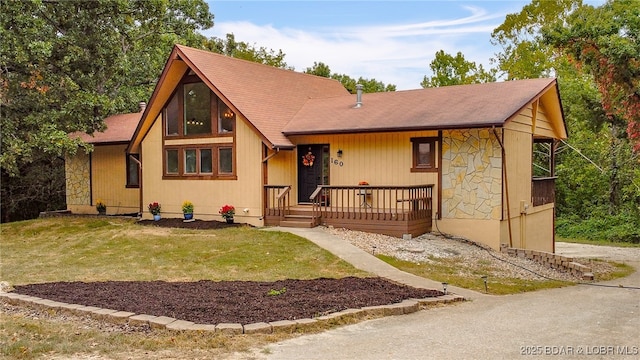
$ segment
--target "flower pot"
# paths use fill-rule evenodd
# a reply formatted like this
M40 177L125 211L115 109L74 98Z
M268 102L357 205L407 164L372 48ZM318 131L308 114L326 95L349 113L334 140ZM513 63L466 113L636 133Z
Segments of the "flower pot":
M153 217L154 221L159 221L161 219L161 215L159 214L154 214Z
M190 214L184 214L184 219L187 220L191 220L193 217L193 213L188 213Z
M234 218L226 218L226 222L229 224L233 224L234 222Z
M106 215L106 210L102 211L97 212L101 215L101 216Z

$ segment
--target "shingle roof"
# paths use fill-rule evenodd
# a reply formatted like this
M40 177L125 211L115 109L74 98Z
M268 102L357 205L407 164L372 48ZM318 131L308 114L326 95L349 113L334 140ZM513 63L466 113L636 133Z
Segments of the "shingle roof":
M555 84L555 79L531 79L496 83L453 86L393 92L363 94L362 100L363 104L361 108L354 108L356 101L355 95L324 99L310 99L283 130L286 135L303 134L362 132L429 129L464 128L494 126L501 126L513 116Z
M68 135L73 138L79 138L85 142L94 144L115 143L128 143L132 138L134 132L141 118L142 112L132 113L114 115L106 118L104 121L106 128L104 132L95 132L91 135L80 132L76 132Z
M363 107L354 110L356 95L350 94L338 81L233 58L203 50L176 45L169 58L147 108L130 144L128 151L136 152L146 133L157 118L176 85L185 72L191 70L196 74L228 105L243 117L268 146L290 148L294 146L288 136L298 134L345 133L384 131L417 130L501 126L524 109L527 105L546 94L559 101L556 79L537 79L392 92L363 94Z
M221 96L227 99L273 146L289 146L293 145L282 132L284 127L304 105L309 99L348 96L349 92L336 80L277 68L252 62L232 58L207 51L176 45L185 62L190 63L190 67L216 88Z

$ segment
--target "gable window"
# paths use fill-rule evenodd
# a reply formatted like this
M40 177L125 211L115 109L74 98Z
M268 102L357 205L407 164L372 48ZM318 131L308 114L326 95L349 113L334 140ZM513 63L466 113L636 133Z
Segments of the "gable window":
M192 71L184 77L178 85L163 109L163 179L193 179L197 180L236 179L235 158L235 136L236 116L235 111L220 98L202 81Z
M205 134L211 134L211 93L208 87L202 82L184 84L184 135Z
M138 188L139 186L139 154L126 154L126 188Z
M209 89L207 85L194 76L187 76L178 86L163 111L164 117L164 132L165 138L182 137L225 136L232 134L235 126L236 114Z
M433 137L426 138L411 138L412 146L412 156L413 160L412 165L411 172L426 172L437 171L436 156L436 150L437 138Z

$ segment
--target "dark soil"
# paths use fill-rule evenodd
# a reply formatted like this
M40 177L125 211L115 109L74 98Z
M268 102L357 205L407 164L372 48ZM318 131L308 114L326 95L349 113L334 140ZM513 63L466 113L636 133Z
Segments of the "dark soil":
M224 228L233 227L247 226L249 225L234 223L230 224L226 222L218 221L205 221L196 219L192 221L188 222L184 222L183 218L163 218L158 221L150 220L142 220L138 221L139 224L149 226L154 226L174 228L201 229L220 229Z
M397 303L410 298L424 298L444 295L439 291L414 288L396 284L382 278L364 278L348 277L341 279L285 280L273 282L226 281L218 282L204 280L196 282L133 281L83 282L60 282L15 286L16 293L63 302L157 316L166 316L202 324L235 323L245 324L315 317L351 308ZM225 222L196 220L189 223L177 218L164 218L158 221L148 220L139 221L140 225L196 229L218 229L230 227L247 226L243 224L229 224Z
M234 323L244 324L310 318L352 308L396 303L408 298L422 298L440 296L442 292L434 290L418 289L396 284L381 278L364 278L349 277L340 279L288 280L269 282L226 281L170 282L159 281L145 282L138 281L122 282L115 281L86 283L82 282L60 282L15 286L16 293L34 296L57 301L158 316L166 316L203 324Z

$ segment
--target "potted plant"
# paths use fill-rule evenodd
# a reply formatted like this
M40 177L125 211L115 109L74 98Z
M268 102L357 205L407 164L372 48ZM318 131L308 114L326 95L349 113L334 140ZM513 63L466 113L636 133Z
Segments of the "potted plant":
M106 210L107 208L105 203L100 199L98 199L96 203L96 208L99 214L100 215L104 215L106 214Z
M187 200L185 201L184 201L182 205L182 209L184 216L185 220L189 220L193 219L193 213L194 207L193 203Z
M148 208L151 214L153 215L154 221L159 221L161 218L160 214L161 210L161 205L157 202L153 202L148 205Z
M233 223L234 221L235 208L231 205L224 205L219 211L219 212L226 221L228 223Z

